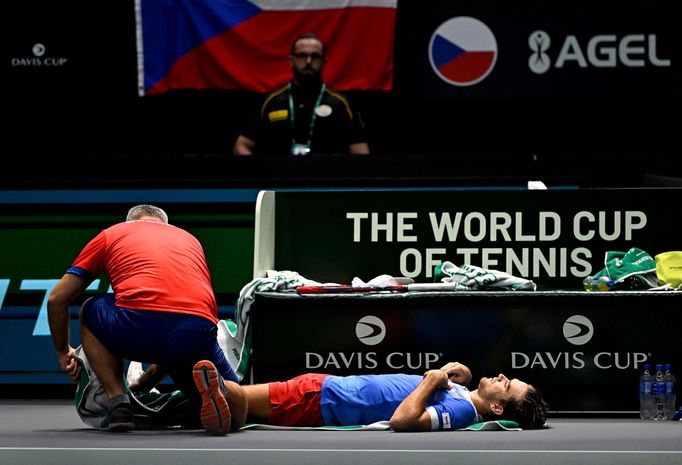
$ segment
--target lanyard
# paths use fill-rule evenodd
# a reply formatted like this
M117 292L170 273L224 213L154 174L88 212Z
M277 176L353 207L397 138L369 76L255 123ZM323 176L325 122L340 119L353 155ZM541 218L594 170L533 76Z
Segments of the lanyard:
M322 84L321 89L314 106L312 112L309 131L307 142L306 146L310 147L312 140L313 133L315 122L317 115L315 109L319 106L321 102L326 88L326 84ZM296 133L295 126L295 114L293 98L292 94L291 83L288 84L289 96L289 104L290 118L292 129L292 145L296 143L295 137Z

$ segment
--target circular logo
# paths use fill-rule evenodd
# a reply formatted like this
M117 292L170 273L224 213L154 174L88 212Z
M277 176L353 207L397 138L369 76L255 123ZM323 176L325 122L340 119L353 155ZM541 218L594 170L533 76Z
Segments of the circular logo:
M593 323L587 318L581 315L573 315L564 322L563 331L564 336L568 342L574 345L583 345L590 341L594 333Z
M357 322L355 332L360 342L371 346L379 344L385 338L386 330L384 323L377 317L369 315L362 318Z
M482 22L477 19L470 17L461 16L452 18L441 24L432 35L429 45L429 60L434 71L443 81L456 86L468 86L476 84L482 80L493 70L497 57L497 43L492 31Z
M39 57L45 54L46 50L45 46L41 43L37 43L32 47L32 51L35 56Z
M315 108L315 113L320 117L326 117L331 115L332 113L332 107L328 105L324 104Z

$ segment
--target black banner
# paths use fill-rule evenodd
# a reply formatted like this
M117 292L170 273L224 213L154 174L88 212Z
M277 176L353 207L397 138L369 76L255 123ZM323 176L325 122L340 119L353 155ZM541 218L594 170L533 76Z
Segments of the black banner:
M253 326L253 373L255 382L284 380L305 372L321 372L340 375L371 373L422 373L451 361L459 361L468 365L475 376L470 389L475 389L480 376L495 376L500 373L529 382L543 392L553 411L632 412L638 410L638 379L644 363L671 363L674 371L682 368L682 348L679 343L681 293L639 293L621 291L609 293L570 292L566 293L474 293L441 295L301 296L272 293L258 294L252 308Z
M274 269L295 271L315 281L349 284L355 276L367 281L382 274L411 277L418 282L433 282L433 267L446 260L458 265L467 264L504 272L534 281L541 290L582 289L582 279L604 268L604 258L607 251L627 251L634 246L654 256L659 253L680 249L680 237L677 229L671 224L673 212L670 208L682 199L682 189L653 189L489 190L482 190L287 192L276 192L276 212Z
M399 61L396 66L396 86L410 95L437 98L506 98L625 97L680 96L680 68L675 65L682 57L677 36L676 16L671 3L660 1L628 5L612 2L563 2L548 4L531 3L459 2L426 1L401 3L399 11Z

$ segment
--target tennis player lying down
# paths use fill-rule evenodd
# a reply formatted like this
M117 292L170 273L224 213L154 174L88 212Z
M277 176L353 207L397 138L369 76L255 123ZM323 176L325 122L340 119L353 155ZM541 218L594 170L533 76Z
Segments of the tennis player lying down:
M403 374L340 376L312 373L302 375L287 381L253 385L242 385L222 379L210 361L199 361L194 368L194 380L202 396L201 422L205 429L214 434L225 434L231 429L235 430L244 424L246 420L278 426L332 426L365 425L388 420L394 431L456 430L481 421L494 420L513 420L525 429L543 428L546 421L546 404L540 392L532 386L517 379L510 380L502 374L489 378L481 378L476 389L470 392L466 387L472 378L469 368L459 362L450 362L441 368L427 371L424 376ZM129 388L134 391L150 388L154 377L148 372Z

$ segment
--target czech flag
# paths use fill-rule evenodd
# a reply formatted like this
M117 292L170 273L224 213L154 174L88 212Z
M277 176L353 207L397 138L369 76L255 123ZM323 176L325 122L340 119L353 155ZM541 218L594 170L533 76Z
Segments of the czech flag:
M174 89L238 89L262 92L269 92L283 85L291 79L289 56L292 41L302 33L313 32L325 42L328 61L324 70L324 81L336 90L391 90L393 82L394 37L397 0L136 0L138 75L139 95L161 93Z

